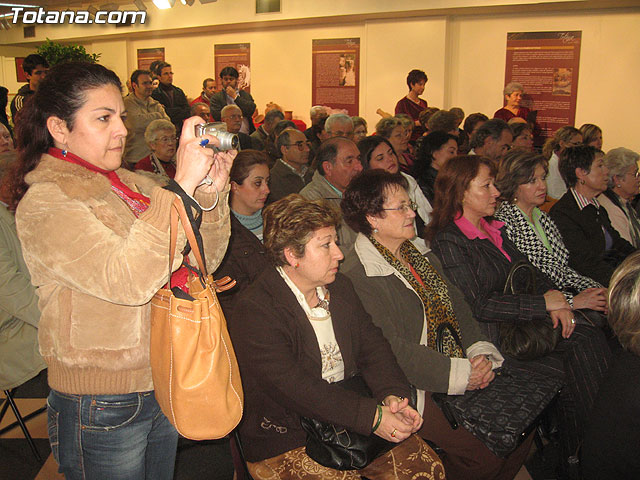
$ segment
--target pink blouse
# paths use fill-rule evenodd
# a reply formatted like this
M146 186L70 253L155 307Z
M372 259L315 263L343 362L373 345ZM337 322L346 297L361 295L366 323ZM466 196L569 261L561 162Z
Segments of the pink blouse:
M483 239L487 239L503 253L510 263L512 259L502 247L503 241L500 230L504 225L504 223L496 220L488 222L483 218L481 218L480 223L483 230L479 229L463 216L458 217L454 222L466 237L472 240L476 238Z

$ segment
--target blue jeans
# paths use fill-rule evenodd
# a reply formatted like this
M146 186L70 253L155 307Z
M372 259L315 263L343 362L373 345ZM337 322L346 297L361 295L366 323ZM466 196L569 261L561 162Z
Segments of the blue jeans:
M59 466L59 472L64 474L67 480L136 480L140 479L171 480L173 476L178 434L160 409L152 391L119 395L73 395L51 390L48 399L48 433L53 455Z

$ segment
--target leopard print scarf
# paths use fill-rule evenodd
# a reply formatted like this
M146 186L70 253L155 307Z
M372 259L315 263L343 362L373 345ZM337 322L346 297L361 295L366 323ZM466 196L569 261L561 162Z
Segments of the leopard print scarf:
M425 315L427 326L427 347L437 351L437 335L438 327L448 324L457 334L462 339L458 322L449 295L447 286L442 278L435 269L410 241L405 241L400 248L400 253L420 276L422 284L415 278L412 272L385 247L375 240L371 235L367 237L385 260L400 273L418 295L424 306ZM451 334L447 328L443 328L442 353L449 357L464 358L464 353L462 348Z

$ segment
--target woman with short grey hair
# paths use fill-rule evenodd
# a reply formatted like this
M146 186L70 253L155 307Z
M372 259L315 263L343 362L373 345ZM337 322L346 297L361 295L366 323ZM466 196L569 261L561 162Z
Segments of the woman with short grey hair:
M152 172L167 178L167 179L174 178L176 170L175 160L175 156L177 149L176 129L172 122L165 119L157 119L150 123L145 131L145 140L152 153L135 163L135 169Z
M604 160L609 172L608 189L599 196L598 200L608 213L613 228L626 240L636 248L640 247L640 220L637 213L630 203L639 192L640 182L638 167L639 154L627 148L621 147L610 150L605 156Z
M493 118L499 118L507 122L516 116L528 121L528 117L530 113L529 109L521 106L524 93L524 87L519 82L510 82L504 88L503 93L506 104L504 107L496 111Z

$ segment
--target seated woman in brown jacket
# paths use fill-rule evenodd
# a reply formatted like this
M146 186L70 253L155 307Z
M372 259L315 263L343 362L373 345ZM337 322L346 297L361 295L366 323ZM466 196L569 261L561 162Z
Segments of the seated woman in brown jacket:
M415 433L422 426L422 418L408 403L409 385L381 331L373 325L348 280L337 272L342 253L336 243L339 214L322 201L309 201L294 193L265 208L264 244L272 264L240 295L233 321L229 325L243 380L245 395L245 410L240 432L250 473L255 479L310 479L333 478L338 472L318 464L305 453L306 436L299 419L304 416L341 426L364 435L377 435L398 445L361 470L344 472L344 478L408 479L418 472L428 472L427 478L445 478L438 456ZM360 373L375 397L368 398L342 388L334 383Z
M430 392L441 392L456 395L486 387L494 378L493 369L502 365L503 357L481 332L461 292L444 276L439 260L431 253L425 253L424 243L411 243L414 236L415 205L408 196L406 179L382 170L369 170L353 180L346 191L341 205L346 221L358 234L354 248L349 251L341 271L349 277L373 322L382 329L410 382L418 388L418 411L423 412L425 423L418 435L435 443L446 452L443 461L449 478L498 479L512 479L524 462L532 440L525 442L506 459L499 458L488 450L483 443L463 428L453 430L431 398ZM438 331L446 327L453 329L462 341L460 346L449 333L439 336ZM443 351L438 350L438 336L443 339Z

